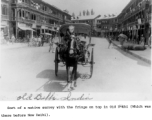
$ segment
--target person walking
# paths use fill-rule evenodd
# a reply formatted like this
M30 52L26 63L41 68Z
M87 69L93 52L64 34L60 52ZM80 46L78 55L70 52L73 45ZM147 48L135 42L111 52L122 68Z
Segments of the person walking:
M53 49L53 43L51 35L49 38L49 44L50 48L49 46L49 51L50 53L51 49Z
M140 45L146 46L145 45L145 39L143 35L142 33L140 41Z
M11 39L12 45L15 41L15 39L14 35L12 35Z
M8 35L7 34L6 39L7 45L10 43L10 39Z
M38 39L38 47L42 46L41 45L41 36L39 36Z
M148 40L148 45L150 49L151 47L151 37L152 35L151 35Z
M45 35L43 35L41 41L42 39L41 43L42 47L44 45L45 37Z
M52 53L55 53L56 44L54 43L56 43L55 34L52 36Z
M109 45L108 44L108 49L109 49L112 43L112 39L109 35L108 39Z

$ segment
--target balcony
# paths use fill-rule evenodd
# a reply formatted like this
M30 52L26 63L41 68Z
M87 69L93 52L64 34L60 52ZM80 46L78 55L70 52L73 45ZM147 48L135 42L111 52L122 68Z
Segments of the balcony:
M34 7L30 5L25 3L13 3L12 6L16 7L17 5L18 8L27 9L31 11L31 10L45 15L58 19L62 20L62 16L56 15L51 13L47 11L45 11L41 9L37 9ZM13 5L15 4L16 6Z
M9 20L9 15L1 15L1 19L4 20Z
M12 16L11 21L16 21L29 23L35 23L35 20L25 19L18 17L20 18L13 17Z

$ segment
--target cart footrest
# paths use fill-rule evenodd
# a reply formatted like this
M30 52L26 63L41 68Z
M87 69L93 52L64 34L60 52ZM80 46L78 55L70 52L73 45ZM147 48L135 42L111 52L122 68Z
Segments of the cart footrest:
M88 44L88 46L90 46L94 47L96 45L94 44Z
M89 62L91 64L95 64L95 62L91 62L93 61Z

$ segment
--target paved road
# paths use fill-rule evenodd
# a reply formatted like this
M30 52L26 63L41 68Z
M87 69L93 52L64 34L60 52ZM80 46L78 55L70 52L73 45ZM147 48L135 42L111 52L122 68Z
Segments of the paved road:
M93 77L90 79L82 79L81 76L88 75L90 68L86 67L78 66L79 77L77 81L77 86L73 92L91 92L114 93L144 93L142 94L151 92L151 69L149 65L137 59L118 49L117 47L113 46L108 50L108 42L103 38L93 38L91 42L96 44L94 50L94 59L95 61ZM2 49L1 60L2 64L1 65L2 70L1 73L0 87L0 91L11 92L59 92L66 91L66 74L65 67L59 67L59 73L58 77L55 76L54 71L54 53L48 52L49 46L45 45L44 47L14 47L7 49Z

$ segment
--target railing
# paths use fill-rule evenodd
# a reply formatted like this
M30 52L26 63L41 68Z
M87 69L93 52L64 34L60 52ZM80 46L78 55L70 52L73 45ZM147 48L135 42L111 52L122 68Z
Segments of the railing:
M1 15L1 19L4 20L9 20L9 15Z
M23 8L28 8L33 10L34 11L38 12L42 14L48 15L52 17L62 19L62 17L58 15L52 14L50 12L42 10L43 9L37 9L34 7L28 4L24 3L23 4L21 3L17 3L15 4L19 5L19 7L23 6Z
M35 23L35 20L25 19L18 17L19 18L13 17L12 16L11 21L18 21L22 22Z

